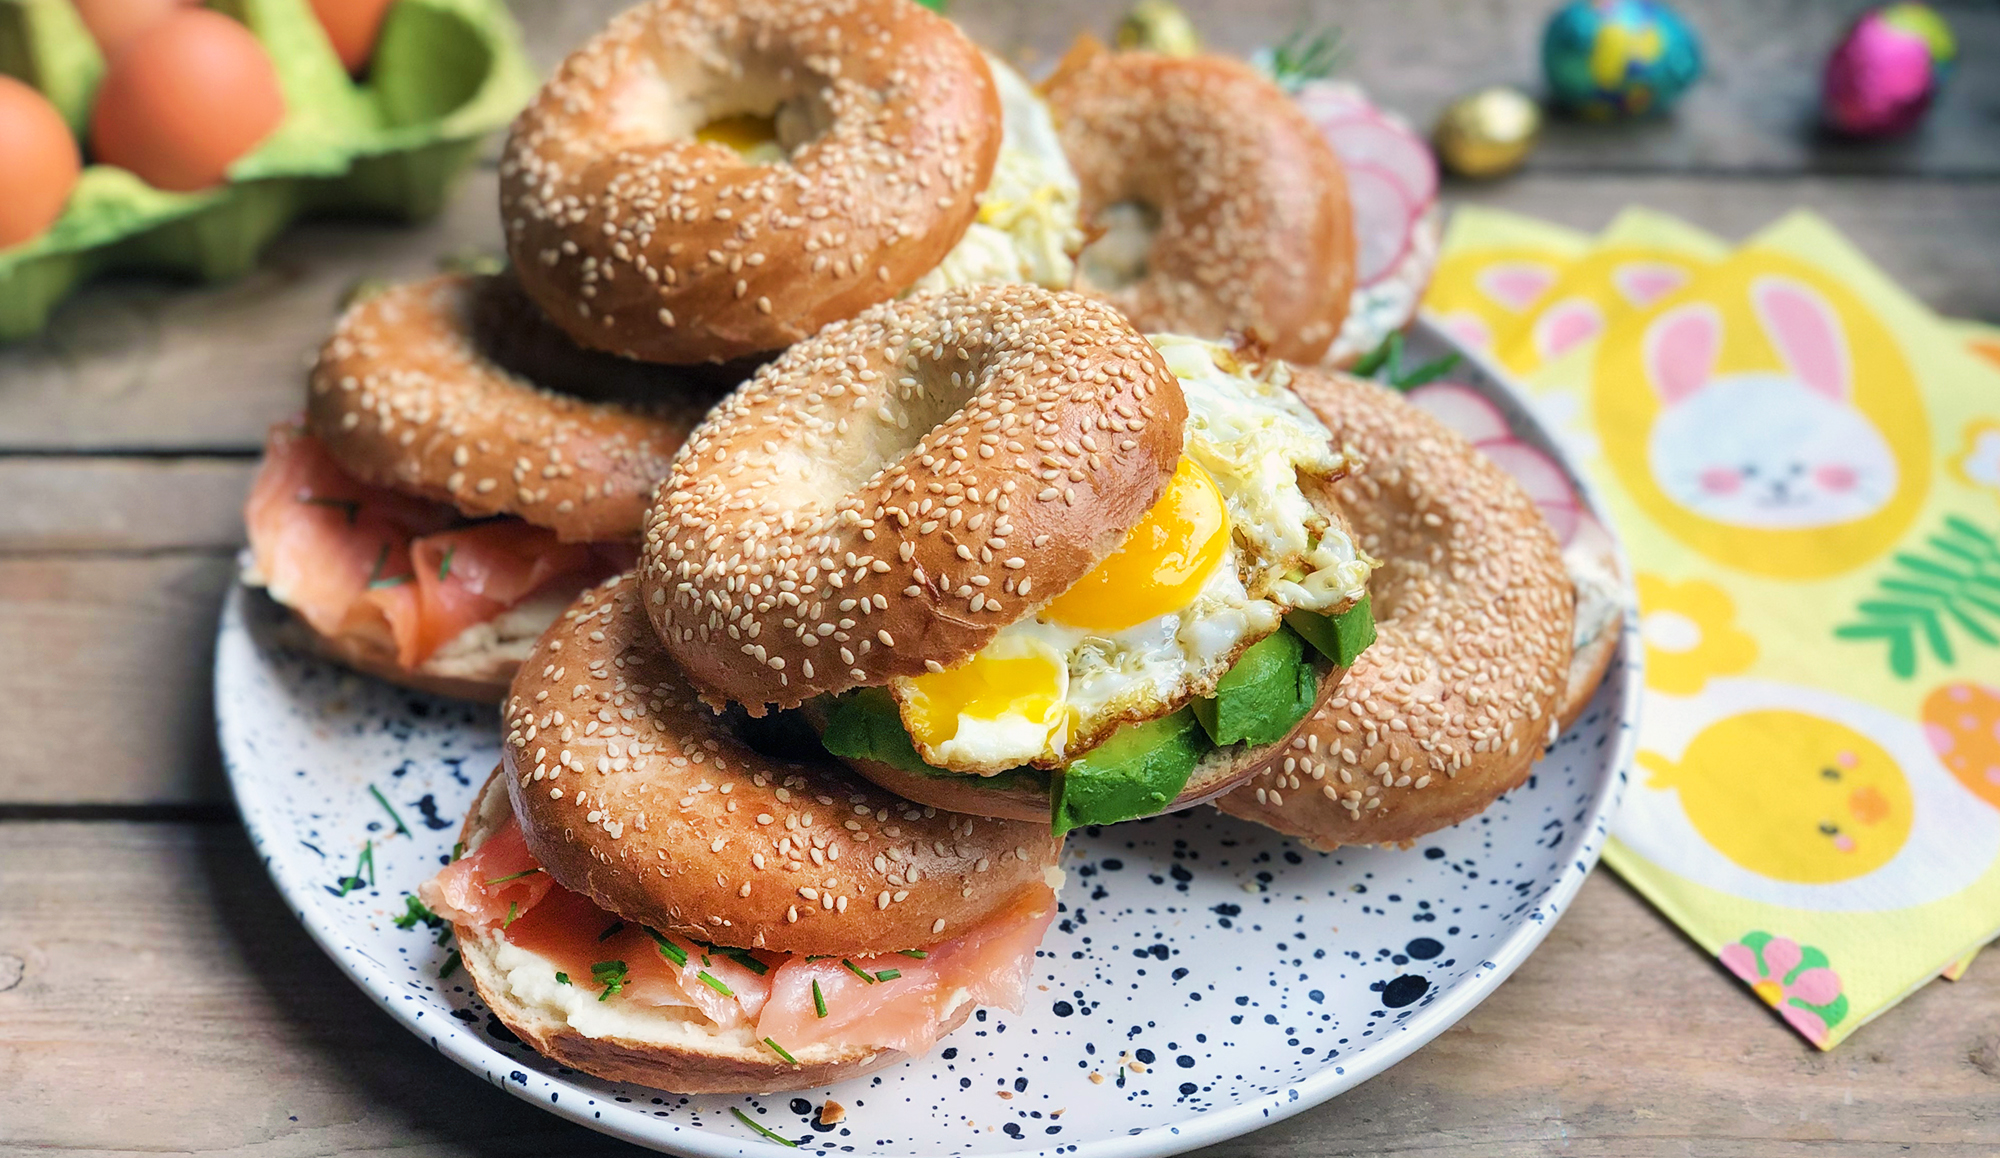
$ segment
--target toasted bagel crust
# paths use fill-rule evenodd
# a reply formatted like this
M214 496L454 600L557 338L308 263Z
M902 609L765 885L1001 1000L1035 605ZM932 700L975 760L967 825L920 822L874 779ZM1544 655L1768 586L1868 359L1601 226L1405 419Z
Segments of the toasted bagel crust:
M1162 493L1181 454L1187 408L1178 382L1155 348L1110 307L1078 295L1018 285L945 290L879 306L793 347L720 405L692 435L649 515L640 568L647 613L689 680L712 703L794 707L811 696L951 667L984 646L1005 626L1068 588L1111 553Z
M1083 48L1070 53L1046 93L1082 191L1082 219L1088 227L1110 206L1137 201L1159 214L1143 274L1129 286L1093 286L1081 264L1076 289L1103 295L1144 330L1217 338L1236 332L1258 341L1274 356L1301 362L1317 361L1340 331L1354 284L1354 235L1343 170L1329 143L1286 93L1247 64L1218 56L1178 57Z
M475 340L474 315L480 296L492 290L492 278L446 275L387 289L348 308L320 353L309 380L307 427L350 474L361 480L450 503L472 517L510 514L551 529L568 542L636 539L655 484L666 475L672 456L713 397L673 391L645 410L582 400L539 388L494 363Z
M1301 369L1291 384L1343 444L1354 448L1366 465L1335 486L1364 551L1382 561L1369 586L1378 639L1359 657L1339 690L1248 783L1216 802L1224 812L1261 823L1320 848L1403 842L1470 817L1523 780L1547 741L1568 685L1574 593L1557 544L1537 506L1512 478L1439 421L1385 388L1338 374Z
M846 0L839 4L802 4L784 0L654 0L622 14L566 61L513 125L501 160L501 213L509 251L530 295L581 344L653 362L719 361L789 345L832 321L894 296L940 262L973 221L1001 144L998 92L980 53L955 26L909 0ZM695 134L714 119L775 112L786 160L756 165L726 145L699 141Z
M760 1093L817 1087L857 1077L906 1058L902 1052L869 1047L816 1047L803 1053L800 1064L787 1064L765 1047L731 1048L728 1041L691 1032L674 1044L617 1037L587 1037L571 1025L517 999L494 960L495 940L472 925L453 924L462 960L482 1001L524 1042L549 1059L611 1081L630 1082L678 1093ZM497 768L470 810L460 834L467 850L476 849L513 814L502 771ZM951 1032L969 1016L974 1006L967 1001L940 1032Z
M641 611L638 585L628 574L585 593L541 639L516 678L505 706L504 755L512 798L530 849L555 879L631 921L725 945L809 954L868 954L931 946L996 915L1031 890L1043 890L1061 849L1047 827L938 813L873 789L830 760L806 764L775 759L751 749L697 700Z

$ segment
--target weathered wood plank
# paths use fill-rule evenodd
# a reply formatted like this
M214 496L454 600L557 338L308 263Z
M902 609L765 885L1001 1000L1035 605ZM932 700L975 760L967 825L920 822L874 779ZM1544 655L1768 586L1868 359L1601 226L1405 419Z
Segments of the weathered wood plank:
M1707 56L1707 75L1671 117L1621 127L1554 121L1531 164L1537 171L1709 171L1739 173L1854 172L2000 176L2000 151L1993 146L1993 119L2000 110L2000 71L1975 65L2000 53L2000 10L1966 0L1936 4L1957 32L1963 66L1921 132L1901 141L1866 146L1829 141L1816 131L1821 65L1857 6L1801 0L1748 4L1726 0L1684 0L1675 6L1699 32ZM1427 129L1449 98L1476 85L1505 82L1540 91L1539 43L1550 0L1245 0L1222 4L1181 1L1212 49L1242 54L1277 43L1300 28L1340 28L1348 51L1341 71ZM1051 62L1081 30L1108 37L1131 0L960 0L951 12L977 40L1031 67ZM537 62L546 70L630 0L513 0Z
M218 287L180 287L129 279L92 288L60 312L47 335L0 350L0 450L44 450L255 451L268 425L297 411L303 403L303 360L325 338L344 290L365 276L413 277L432 271L440 257L470 248L498 249L492 173L474 173L440 222L410 231L344 222L304 225L276 245L271 262L242 281ZM1914 292L1942 312L2000 320L2000 283L1991 274L1991 253L2000 252L2000 184L1818 178L1732 180L1616 175L1529 175L1491 186L1449 188L1453 200L1494 204L1595 229L1628 204L1646 204L1732 237L1742 237L1799 205L1818 208Z
M285 1156L392 1149L424 1155L636 1152L553 1118L477 1081L403 1031L335 971L292 919L240 833L228 825L7 824L0 838L0 1066L0 1153L167 1151ZM1597 875L1544 947L1482 1007L1411 1060L1333 1103L1205 1153L1211 1157L1368 1155L1773 1155L1992 1154L2000 1132L2000 971L1982 960L1960 984L1930 986L1829 1056L1806 1047L1619 883Z
M22 722L0 763L0 804L218 804L227 800L216 746L210 684L216 616L234 567L233 551L131 557L0 558L0 698Z
M0 556L52 552L137 552L198 549L214 552L233 548L243 540L241 509L256 463L246 459L137 459L0 456Z

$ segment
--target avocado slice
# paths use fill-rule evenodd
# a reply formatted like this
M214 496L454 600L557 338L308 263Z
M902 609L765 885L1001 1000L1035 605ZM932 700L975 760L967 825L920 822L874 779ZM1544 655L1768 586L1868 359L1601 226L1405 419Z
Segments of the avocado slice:
M1156 814L1177 797L1209 746L1191 709L1184 708L1165 717L1124 727L1057 773L1052 793L1052 828L1057 836L1084 825L1105 824Z
M1195 701L1190 707L1210 737L1219 747L1239 743L1259 745L1280 741L1311 709L1317 697L1318 681L1299 636L1283 628L1245 650L1218 683L1214 697Z
M1351 667L1354 661L1377 637L1369 598L1365 596L1346 610L1332 616L1306 611L1293 611L1285 617L1285 624L1295 631L1323 655L1340 667Z

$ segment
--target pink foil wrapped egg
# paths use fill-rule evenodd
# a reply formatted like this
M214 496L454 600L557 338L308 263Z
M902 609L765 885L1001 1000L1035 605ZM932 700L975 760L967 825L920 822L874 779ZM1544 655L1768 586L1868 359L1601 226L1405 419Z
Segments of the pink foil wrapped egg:
M1950 29L1931 7L1923 3L1897 3L1867 11L1854 22L1828 59L1823 80L1823 113L1828 126L1843 134L1866 137L1887 136L1908 131L1919 122L1956 62L1956 46Z

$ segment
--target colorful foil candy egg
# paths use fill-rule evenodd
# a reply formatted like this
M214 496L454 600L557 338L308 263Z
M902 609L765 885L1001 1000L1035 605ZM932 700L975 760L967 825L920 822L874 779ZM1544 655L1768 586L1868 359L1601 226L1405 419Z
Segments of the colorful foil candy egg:
M1433 138L1440 160L1456 174L1474 178L1492 178L1519 168L1533 148L1540 129L1541 111L1534 101L1516 89L1506 86L1494 86L1474 91L1452 101L1440 116Z
M1839 133L1862 137L1887 136L1906 132L1919 122L1955 66L1957 49L1951 30L1935 10L1922 3L1896 3L1864 12L1850 27L1828 59L1823 78L1823 114L1828 126Z
M1576 0L1561 7L1551 18L1544 33L1541 58L1553 101L1565 110L1595 121L1642 115L1669 108L1702 73L1700 46L1692 30L1673 9L1652 0Z

